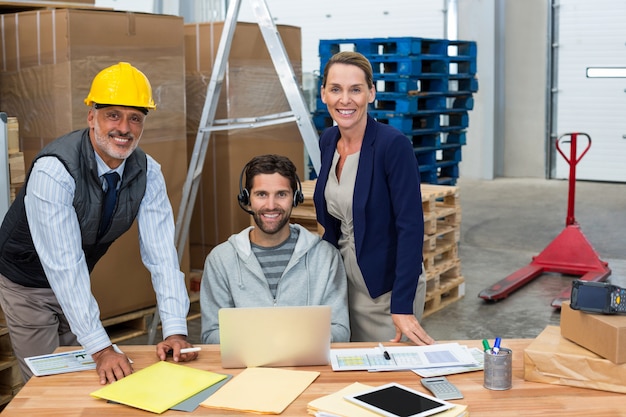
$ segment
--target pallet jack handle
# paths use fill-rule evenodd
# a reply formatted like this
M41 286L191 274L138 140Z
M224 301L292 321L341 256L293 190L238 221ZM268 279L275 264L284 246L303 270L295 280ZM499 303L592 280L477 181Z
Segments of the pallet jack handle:
M556 142L556 149L570 165L569 174L568 211L567 209L566 226L576 224L574 213L576 177L576 166L582 158L590 149L592 140L589 135L585 133L576 132L574 133L567 133L560 136ZM579 135L587 138L587 145L583 152L578 156L577 144ZM570 143L570 156L568 157L561 148L564 143Z

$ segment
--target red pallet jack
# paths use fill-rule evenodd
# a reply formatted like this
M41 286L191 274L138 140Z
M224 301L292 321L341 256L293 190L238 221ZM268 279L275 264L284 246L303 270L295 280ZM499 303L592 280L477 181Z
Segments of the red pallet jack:
M580 280L591 281L604 281L611 273L607 262L600 260L597 254L582 232L574 216L575 187L576 179L575 167L592 145L590 136L584 133L567 133L558 138L556 145L558 152L566 159L570 166L569 179L568 209L565 229L538 255L534 257L531 263L515 272L488 288L481 291L478 296L487 300L498 300L506 297L514 291L546 272L580 276ZM560 308L563 301L569 300L571 295L571 287L562 291L551 303L552 307ZM579 136L586 137L588 141L586 149L577 158L577 142ZM570 157L568 158L561 149L561 143L570 143ZM569 136L572 140L564 140Z

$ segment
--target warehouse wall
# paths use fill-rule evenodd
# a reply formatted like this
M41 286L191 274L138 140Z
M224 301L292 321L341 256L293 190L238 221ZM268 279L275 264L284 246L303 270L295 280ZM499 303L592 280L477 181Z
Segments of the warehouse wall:
M458 38L476 40L478 44L478 63L479 91L475 96L475 106L471 115L466 148L462 152L461 177L490 179L496 177L531 177L544 178L546 174L546 148L547 134L546 119L548 48L548 0L527 0L523 2L512 0L458 0L459 14Z
M292 0L265 0L276 22L303 27L303 71L305 78L318 69L317 45L320 39L397 36L444 37L444 9L447 4L457 3L458 17L457 39L477 41L479 90L474 96L475 104L470 116L470 121L460 167L461 177L488 179L499 177L545 177L547 132L546 120L548 51L548 15L550 0L432 0L428 1L398 0L387 2L380 0L350 0L340 3L325 0L303 3L302 7L294 8ZM253 21L248 1L244 1L240 13L240 21ZM98 6L110 1L117 5L126 4L129 0L96 0Z

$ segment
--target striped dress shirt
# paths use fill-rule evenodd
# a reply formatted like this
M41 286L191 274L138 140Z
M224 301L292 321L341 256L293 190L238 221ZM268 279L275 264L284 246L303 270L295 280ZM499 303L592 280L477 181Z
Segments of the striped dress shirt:
M111 342L100 320L100 310L91 291L90 278L82 247L80 226L73 205L76 182L58 159L54 157L41 157L35 164L31 172L25 197L25 208L34 244L49 282L67 318L73 333L89 355L110 346ZM160 165L147 154L147 180L146 191L141 203L137 217L141 258L151 275L163 328L163 338L175 334L187 335L186 317L189 307L189 300L174 243L174 224L173 215ZM99 176L111 170L96 153ZM116 170L123 179L124 163ZM125 288L112 288L111 291L125 291Z

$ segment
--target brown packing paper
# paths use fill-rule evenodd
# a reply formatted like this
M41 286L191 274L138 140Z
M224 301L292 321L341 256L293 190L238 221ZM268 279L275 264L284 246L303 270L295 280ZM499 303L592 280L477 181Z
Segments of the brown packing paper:
M548 326L524 351L524 376L525 380L550 384L563 385L622 393L626 393L626 365L617 365L582 347L562 337L558 326Z
M191 269L203 269L206 256L218 244L250 225L250 215L240 209L236 197L239 192L239 179L242 168L254 156L267 153L277 153L287 156L295 163L300 180L305 180L304 145L296 122L260 128L231 130L214 133L209 140L203 172L189 230ZM216 114L216 119L227 119L257 117L290 111L289 105L257 23L238 22L235 30ZM192 154L206 96L206 92L223 28L223 22L185 24L185 56L188 154ZM301 79L301 37L300 28L286 25L276 25L299 83Z
M0 15L2 36L0 59L0 109L19 119L19 130L26 171L39 150L56 138L73 130L86 128L88 108L83 101L89 90L92 79L101 70L120 61L127 61L143 71L150 80L157 109L148 114L140 146L161 165L175 217L179 207L188 164L186 133L184 50L184 23L182 17L93 10L64 9L42 10ZM137 225L114 243L92 273L92 289L101 309L103 319L154 306L155 298L148 271L142 264L139 249ZM183 272L189 272L189 257L186 252L180 265ZM105 37L100 31L92 28L107 28Z

